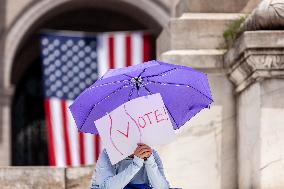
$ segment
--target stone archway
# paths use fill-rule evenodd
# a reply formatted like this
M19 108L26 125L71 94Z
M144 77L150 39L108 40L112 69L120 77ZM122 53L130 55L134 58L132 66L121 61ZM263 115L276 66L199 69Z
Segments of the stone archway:
M140 4L133 5L133 1L124 0L118 1L108 1L108 3L102 3L102 1L93 1L85 0L81 1L63 0L53 2L47 1L42 1L34 5L21 16L19 20L15 22L11 28L7 32L4 60L4 85L5 89L12 89L14 95L10 97L12 104L10 117L12 114L11 120L13 126L13 116L15 116L15 104L20 104L14 99L18 99L19 94L18 85L24 86L23 81L27 81L27 73L31 73L35 74L36 72L31 72L31 69L39 69L31 63L39 60L39 54L35 38L36 34L43 28L49 28L50 26L54 29L71 29L78 30L83 25L79 25L72 27L58 27L58 23L60 26L60 21L65 23L73 24L67 19L74 14L81 15L82 18L87 19L85 14L89 14L93 17L103 15L104 12L114 19L120 20L121 23L125 18L127 24L122 27L118 26L112 26L108 28L96 28L96 31L113 30L124 30L151 29L158 35L162 28L167 23L168 16L164 10L155 3L146 1L139 1ZM81 30L93 31L94 27L92 28L84 28ZM37 80L38 74L36 77L28 78L28 80ZM41 122L37 121L36 125L41 125ZM134 11L131 13L126 11L128 10ZM40 99L38 98L38 102L40 103ZM19 111L16 115L21 113ZM13 89L15 85L15 91ZM36 85L38 89L38 84ZM11 127L7 125L6 127Z
M135 8L149 17L158 24L162 27L166 26L169 19L169 14L160 6L153 1L133 1L129 0L111 1L106 2L102 1L89 1L87 0L78 2L71 0L62 0L54 1L44 0L39 2L33 6L28 10L22 14L18 20L7 31L4 53L4 88L11 88L11 82L10 82L12 70L13 62L16 55L18 49L21 44L27 36L32 28L36 26L40 20L47 16L48 18L50 12L60 12L59 7L72 8L77 5L80 6L83 4L92 6L93 7L98 7L111 9L119 11L119 6L114 6L114 2L119 5L131 7ZM128 11L132 12L134 17L137 19L143 20L143 18L145 22L151 22L151 20L148 20L135 11L128 9Z

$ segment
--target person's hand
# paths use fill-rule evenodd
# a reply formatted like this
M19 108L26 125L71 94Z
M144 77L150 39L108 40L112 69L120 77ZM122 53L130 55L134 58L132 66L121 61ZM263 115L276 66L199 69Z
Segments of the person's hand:
M146 159L151 156L152 152L152 150L148 145L140 143L136 144L138 145L135 151L134 150L134 155L140 158L145 160Z

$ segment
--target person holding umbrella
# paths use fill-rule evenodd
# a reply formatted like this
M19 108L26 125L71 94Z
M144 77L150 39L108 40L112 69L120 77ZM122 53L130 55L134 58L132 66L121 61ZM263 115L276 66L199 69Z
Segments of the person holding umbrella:
M111 189L115 188L120 189L169 189L169 183L165 177L162 162L156 151L151 149L150 147L144 144L138 144L136 149L133 154L134 155L129 156L115 165L112 165L107 154L106 150L102 151L96 164L96 167L93 174L91 184L91 189Z
M70 109L79 131L87 133L98 134L98 130L94 124L94 120L98 120L121 105L134 99L141 97L159 93L161 95L165 108L168 113L173 129L178 129L182 126L204 108L209 108L213 101L206 74L189 67L165 63L153 60L144 63L129 67L109 70L107 73L79 95L70 107ZM162 163L156 151L144 144L139 144L132 155L113 165L111 163L105 149L100 155L92 178L92 189L98 188L107 189L113 188L122 189L164 189L169 188L169 184L165 177Z

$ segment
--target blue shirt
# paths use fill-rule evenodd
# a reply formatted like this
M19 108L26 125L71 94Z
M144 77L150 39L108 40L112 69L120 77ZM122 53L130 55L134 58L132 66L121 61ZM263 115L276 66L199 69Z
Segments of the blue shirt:
M91 184L91 189L122 189L128 184L146 184L150 186L154 189L169 189L169 184L165 177L164 172L163 166L160 158L154 149L152 153L148 159L144 161L144 160L136 156L133 158L126 158L114 165L112 165L107 154L106 150L103 150L100 155L93 173Z

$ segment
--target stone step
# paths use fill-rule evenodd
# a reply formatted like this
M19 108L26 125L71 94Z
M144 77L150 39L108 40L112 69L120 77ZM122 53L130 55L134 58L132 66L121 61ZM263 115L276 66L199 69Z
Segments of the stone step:
M226 51L225 49L219 49L221 50L213 49L202 49L198 50L172 50L162 53L159 59L161 61L187 66L194 68L201 69L208 69L223 68L223 56Z
M166 46L169 48L167 50L194 49L221 49L225 48L225 41L223 37L224 31L229 28L230 24L244 16L246 14L232 13L184 13L181 17L172 19L169 24L167 30L163 31L161 35L157 41L160 46Z
M175 14L178 16L185 12L189 12L208 13L235 13L244 12L249 13L259 4L261 0L179 0L175 8Z

